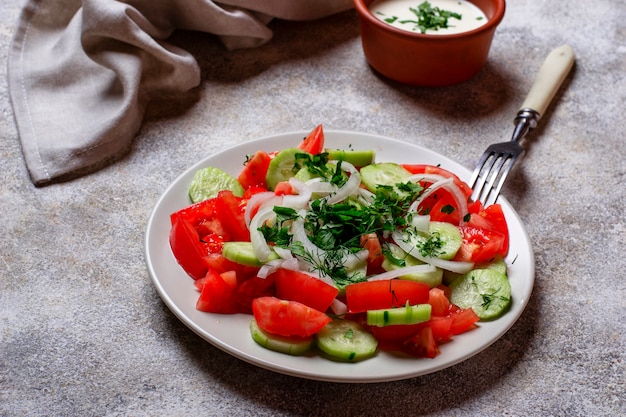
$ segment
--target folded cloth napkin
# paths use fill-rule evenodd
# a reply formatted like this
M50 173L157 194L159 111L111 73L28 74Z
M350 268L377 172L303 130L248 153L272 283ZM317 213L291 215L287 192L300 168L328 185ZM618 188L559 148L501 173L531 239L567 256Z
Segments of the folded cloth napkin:
M10 95L25 161L33 184L42 185L86 174L104 166L127 152L140 127L147 102L160 96L183 93L200 84L200 69L192 55L166 41L176 29L206 32L219 36L227 49L248 48L263 44L271 39L272 33L266 24L273 18L292 20L312 20L350 9L353 4L352 0L182 0L27 0L19 20L9 53L8 76Z

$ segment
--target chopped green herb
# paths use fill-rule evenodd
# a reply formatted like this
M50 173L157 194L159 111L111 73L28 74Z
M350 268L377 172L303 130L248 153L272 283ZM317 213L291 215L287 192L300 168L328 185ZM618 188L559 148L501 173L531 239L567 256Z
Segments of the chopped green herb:
M448 204L441 208L441 212L447 214L451 214L454 212L455 208L454 206Z

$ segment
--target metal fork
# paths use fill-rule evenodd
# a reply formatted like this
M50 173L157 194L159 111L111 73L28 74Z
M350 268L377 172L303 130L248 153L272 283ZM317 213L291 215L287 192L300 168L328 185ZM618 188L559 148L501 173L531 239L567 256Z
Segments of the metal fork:
M574 62L574 53L570 45L563 45L553 50L547 57L541 67L535 81L514 120L515 127L510 141L493 144L488 147L481 157L474 171L469 184L473 191L471 197L473 201L480 200L485 207L496 202L503 184L512 167L524 154L525 150L520 143L529 131L535 128L540 118L543 114L572 67Z

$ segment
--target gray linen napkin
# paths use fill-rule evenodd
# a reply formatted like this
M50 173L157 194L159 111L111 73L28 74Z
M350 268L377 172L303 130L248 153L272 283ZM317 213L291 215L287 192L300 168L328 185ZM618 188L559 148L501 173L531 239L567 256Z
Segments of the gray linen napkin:
M9 53L8 64L8 77L11 100L24 158L33 184L42 185L86 174L104 166L127 152L141 125L147 103L162 94L181 94L200 84L200 69L192 55L166 41L176 29L206 32L219 36L228 49L247 48L260 45L270 40L273 35L266 25L273 18L292 20L312 20L352 8L352 0L224 0L217 2L206 0L28 0L21 14Z

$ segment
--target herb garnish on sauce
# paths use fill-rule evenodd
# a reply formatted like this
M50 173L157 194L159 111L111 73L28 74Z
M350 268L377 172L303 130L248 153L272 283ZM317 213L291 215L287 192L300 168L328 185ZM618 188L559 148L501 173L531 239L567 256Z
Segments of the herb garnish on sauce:
M391 24L397 21L402 24L414 24L415 26L412 30L419 30L423 35L428 30L437 30L440 28L449 28L448 19L451 18L462 19L462 15L451 11L443 10L438 7L434 7L427 1L425 1L416 8L412 7L408 9L415 15L417 20L410 19L398 21L398 17L394 16L384 19L384 21Z

